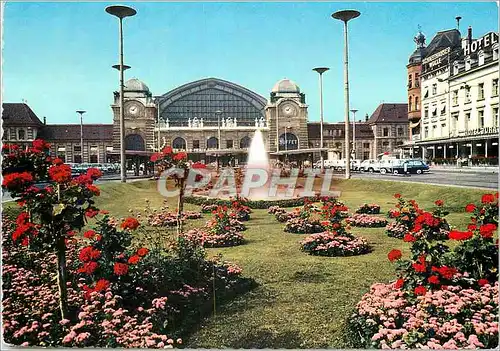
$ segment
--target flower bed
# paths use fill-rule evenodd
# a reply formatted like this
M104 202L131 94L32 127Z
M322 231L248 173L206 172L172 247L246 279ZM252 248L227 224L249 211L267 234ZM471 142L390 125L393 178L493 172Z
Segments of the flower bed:
M365 214L355 214L350 217L346 219L346 223L356 227L383 227L387 225L387 220L383 218L378 217Z
M312 235L301 241L301 250L312 255L335 257L333 256L353 256L368 253L371 249L365 239L354 236L350 234L339 235L335 232L330 231Z
M204 247L212 248L217 247L224 247L235 246L240 245L244 243L244 239L243 235L239 232L234 230L229 230L221 234L217 234L209 231L205 231L198 229L192 229L182 235L188 240L194 242Z
M495 348L498 344L498 283L483 286L480 290L468 289L463 289L457 286L450 286L443 290L429 291L415 299L409 294L395 287L396 284L378 284L372 285L369 293L365 295L357 305L356 312L350 319L349 328L352 332L351 336L357 341L352 345L359 348L379 348L408 349L421 348L436 349Z
M408 233L408 229L405 225L397 223L398 222L390 222L385 226L386 234L390 237L395 237L393 238L403 239L404 235Z
M300 212L298 211L297 210L288 212L279 210L281 211L275 211L275 217L278 222L287 222L287 221L300 216Z
M366 203L362 205L356 210L357 215L358 214L379 214L380 212L380 206L376 204L366 204Z
M286 211L285 209L279 206L270 206L268 209L268 214L285 213Z
M348 335L350 346L357 348L365 348L370 347L403 349L414 348L437 349L457 349L494 348L498 347L498 243L492 241L498 226L498 194L485 194L481 200L481 207L470 203L465 210L473 214L466 231L450 230L449 239L460 241L452 250L443 242L447 224L443 218L447 213L442 209L443 201L436 200L437 208L432 212L420 211L410 232L404 235L404 241L411 243L411 254L409 260L405 260L401 251L395 248L388 253L388 259L396 264L397 280L392 284L374 284L369 292L363 296L348 324Z
M320 218L309 218L295 217L297 218L292 218L287 221L284 230L286 232L300 234L319 233L325 231L325 227L321 223Z
M201 212L206 213L211 213L217 209L218 205L214 204L205 204L201 205Z
M302 206L306 199L313 202L318 200L318 197L304 197L300 198L296 198L276 200L247 200L245 205L253 209L266 209L271 206L290 207ZM203 197L199 196L189 196L184 198L184 202L197 205L222 205L231 206L232 201L223 199Z

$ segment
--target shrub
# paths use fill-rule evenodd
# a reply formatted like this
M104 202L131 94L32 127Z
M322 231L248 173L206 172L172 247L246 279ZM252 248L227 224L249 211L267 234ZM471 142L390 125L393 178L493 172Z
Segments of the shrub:
M408 234L408 229L405 225L397 223L398 222L390 222L385 226L386 234L390 237L395 237L393 238L403 239L403 238L407 232Z
M268 209L268 214L285 213L286 211L285 209L280 207L281 206L270 206Z
M366 204L366 203L362 205L356 210L357 215L358 214L379 214L380 212L380 206L376 204Z
M216 247L224 247L235 246L240 245L244 243L244 239L243 235L239 232L234 230L229 230L221 234L217 234L212 232L208 232L198 229L193 229L182 235L187 239L196 243L202 246L211 248Z
M318 233L325 231L325 226L322 225L320 218L311 218L313 217L308 218L296 217L297 218L292 218L287 221L284 230L286 232L301 234Z
M346 223L356 227L385 227L387 224L387 220L383 218L378 217L365 214L355 214L350 217L346 219Z
M370 248L365 239L356 237L350 234L339 235L335 232L328 231L310 236L301 241L301 250L312 255L335 257L333 256L352 256L370 252Z

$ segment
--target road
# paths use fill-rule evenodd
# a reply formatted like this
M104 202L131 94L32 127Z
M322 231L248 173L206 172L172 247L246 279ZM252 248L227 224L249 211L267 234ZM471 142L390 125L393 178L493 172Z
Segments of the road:
M386 174L387 175L353 172L352 175L352 179L380 179L384 180L423 183L437 185L450 185L454 186L475 188L498 189L498 173L476 172L459 172L440 170L419 175L413 174L409 176Z

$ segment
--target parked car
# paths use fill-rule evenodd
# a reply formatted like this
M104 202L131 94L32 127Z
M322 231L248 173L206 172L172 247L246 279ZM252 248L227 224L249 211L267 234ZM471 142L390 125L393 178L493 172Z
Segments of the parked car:
M429 166L421 160L417 159L404 159L400 162L393 164L392 173L395 174L403 174L407 173L412 174L421 174L429 171Z
M380 164L378 160L375 160L371 159L369 160L365 160L361 162L360 166L360 170L366 172L375 173L373 172L378 172L380 169Z

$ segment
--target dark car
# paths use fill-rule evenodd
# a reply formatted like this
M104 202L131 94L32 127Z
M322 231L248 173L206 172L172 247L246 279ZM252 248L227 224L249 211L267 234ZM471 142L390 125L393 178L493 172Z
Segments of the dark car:
M417 159L411 159L407 160L402 160L396 164L394 164L392 168L393 174L404 174L408 173L413 174L421 174L429 171L429 166L422 161Z

